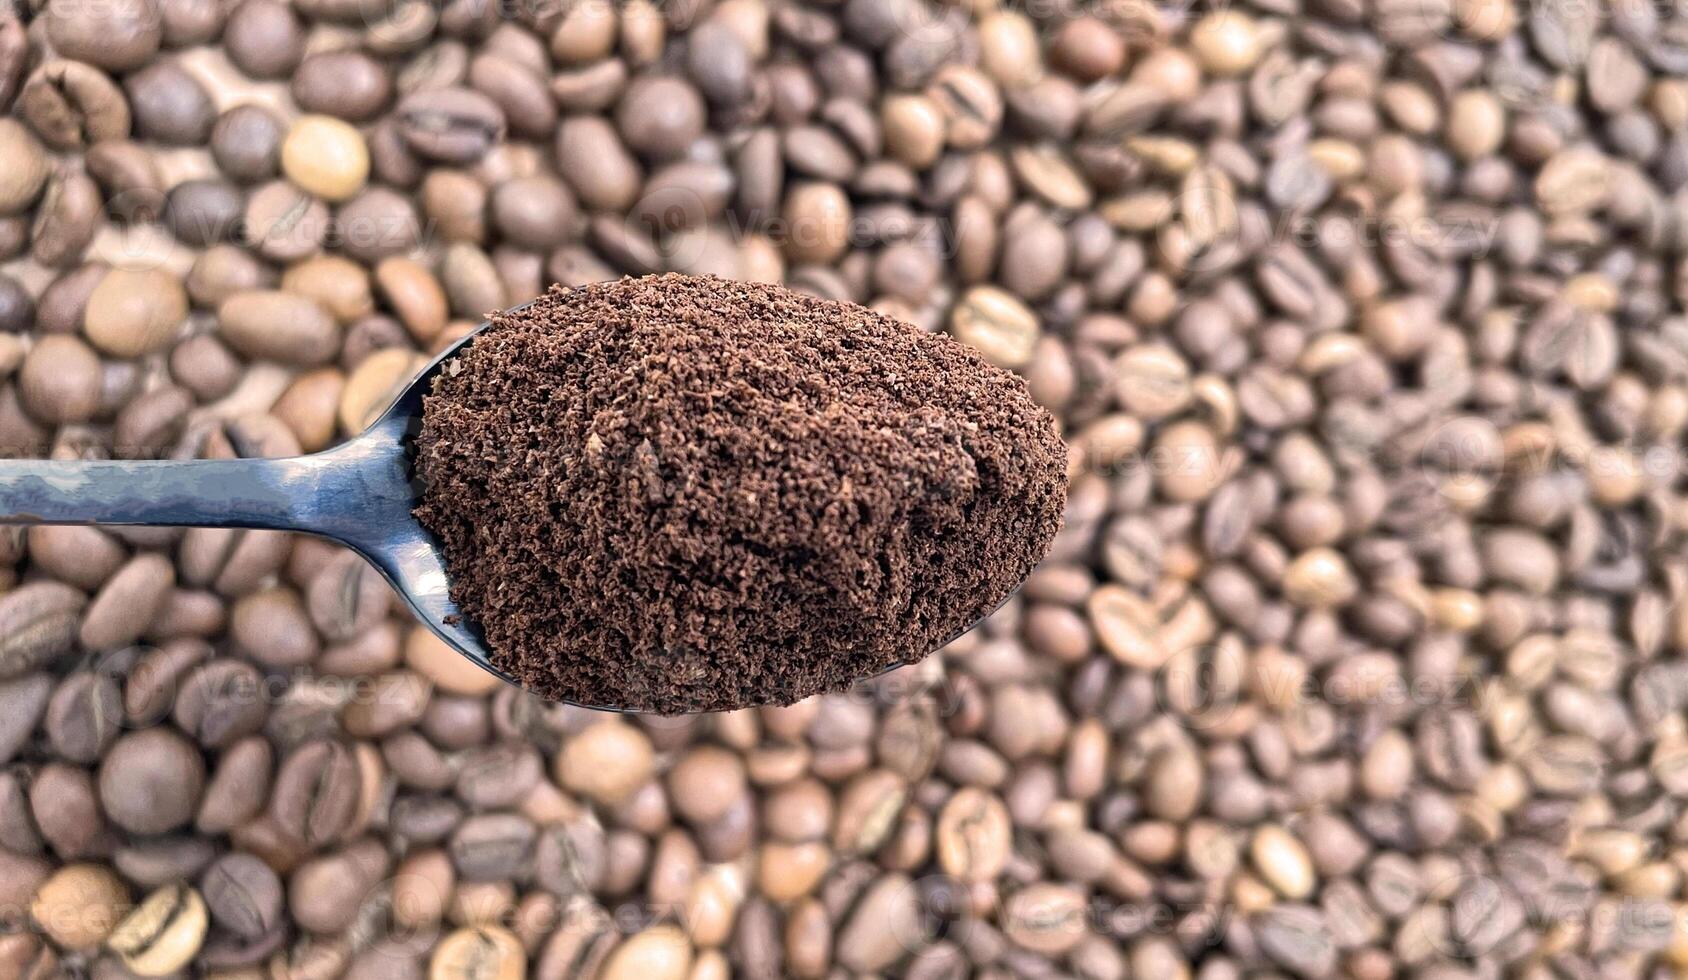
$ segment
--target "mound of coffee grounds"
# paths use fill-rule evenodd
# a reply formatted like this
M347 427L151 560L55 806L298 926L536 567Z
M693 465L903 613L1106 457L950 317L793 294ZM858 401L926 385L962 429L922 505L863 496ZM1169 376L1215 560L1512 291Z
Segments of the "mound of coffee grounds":
M495 664L546 698L662 712L702 711L791 702L921 658L998 605L1042 557L1058 528L1065 497L1065 451L1049 415L1032 401L1023 382L950 338L932 335L853 304L815 299L774 286L670 275L554 290L525 310L501 315L441 372L425 404L416 467L425 489L415 514L442 541L457 603L484 629Z

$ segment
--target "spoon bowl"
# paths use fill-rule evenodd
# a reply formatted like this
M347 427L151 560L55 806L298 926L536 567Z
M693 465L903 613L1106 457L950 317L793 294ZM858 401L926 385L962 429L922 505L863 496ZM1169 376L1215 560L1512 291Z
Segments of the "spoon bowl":
M308 533L333 540L358 552L378 570L424 625L467 659L507 683L520 687L520 682L493 663L482 631L451 599L449 575L438 541L412 514L422 490L414 475L414 437L420 432L424 398L441 368L488 326L485 322L441 353L404 387L392 404L362 433L332 448L299 457L170 461L151 460L65 461L24 459L0 461L0 524L149 525L261 529ZM630 712L627 707L563 702L597 710ZM944 640L943 646L973 627L972 622Z

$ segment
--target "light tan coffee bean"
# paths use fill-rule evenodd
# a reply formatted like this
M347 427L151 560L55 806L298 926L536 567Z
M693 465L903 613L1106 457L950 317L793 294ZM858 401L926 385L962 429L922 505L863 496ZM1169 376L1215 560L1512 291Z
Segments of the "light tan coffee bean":
M35 923L56 943L73 950L92 950L108 937L128 910L129 892L121 879L107 866L87 863L77 863L62 866L39 886L31 903L30 914Z
M293 366L313 366L325 363L338 354L341 337L340 326L324 307L309 297L276 290L252 290L235 294L220 304L217 313L221 337L237 352L250 358L275 361Z
M341 432L350 435L362 432L394 401L404 388L427 365L427 359L419 353L405 348L386 348L365 358L352 373L341 390L336 413Z
M88 345L73 336L51 335L40 338L25 357L18 377L18 395L25 410L42 421L54 424L68 424L90 421L100 409L102 370L98 357Z
M108 947L118 954L132 972L145 977L164 977L185 968L200 950L208 928L208 913L204 902L195 888L179 883L173 883L154 890L121 920L106 941Z
M1042 328L1036 314L1021 301L1006 291L994 286L975 286L964 295L951 314L950 331L953 336L978 350L988 361L1003 367L1021 367L1032 357Z

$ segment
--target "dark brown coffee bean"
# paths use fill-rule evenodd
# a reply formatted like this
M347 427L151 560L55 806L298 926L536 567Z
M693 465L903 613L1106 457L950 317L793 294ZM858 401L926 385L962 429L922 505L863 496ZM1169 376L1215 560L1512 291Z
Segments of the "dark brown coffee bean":
M38 771L30 785L29 798L31 812L42 837L59 857L70 861L87 856L100 847L108 831L92 778L86 770L61 762L50 762Z
M205 794L195 818L194 828L203 834L226 833L259 817L269 792L273 763L273 752L268 741L260 736L252 736L234 743L222 752L207 784Z
M84 160L87 171L105 190L107 212L120 220L132 222L146 222L155 220L162 210L165 198L163 183L151 153L138 144L125 140L112 140L102 142L90 148Z
M361 261L372 263L409 251L423 240L423 229L415 209L408 197L379 186L368 188L340 207L334 222L334 236L347 254Z
M17 96L30 60L31 46L23 21L14 15L0 20L0 112L9 112Z
M573 112L592 112L607 109L618 100L626 87L629 71L625 63L615 59L607 59L592 65L552 75L549 87L553 97L563 110Z
M283 831L311 847L338 840L351 826L361 792L362 776L356 760L346 745L330 740L318 740L303 744L282 761L275 780L269 813Z
M50 178L42 194L31 229L31 256L44 266L63 268L79 264L103 221L103 204L98 186L88 175L61 171Z
M268 690L260 674L248 664L232 659L216 659L189 672L171 671L172 677L179 677L173 711L176 724L208 748L222 748L261 729L267 713L266 695Z
M376 59L357 51L332 51L312 55L304 59L293 73L291 88L294 99L303 111L328 115L355 122L372 120L388 106L393 94L393 84L387 69Z
M505 131L505 117L498 104L479 92L465 88L450 88L412 94L401 100L395 111L400 133L411 150L426 158L448 163L468 163L479 159L496 143L502 139Z
M159 834L188 824L197 808L205 779L204 763L198 749L170 729L159 727L128 734L119 739L104 757L99 768L99 793L102 809L118 825L136 834Z
M305 30L288 5L274 0L243 0L229 14L223 33L223 46L231 62L245 74L257 79L276 79L288 77L300 63L305 46Z
M741 37L727 24L710 21L701 24L687 36L686 60L688 76L710 103L724 107L737 106L750 98L755 67L750 53Z
M59 754L70 760L85 763L96 761L116 737L122 721L122 711L117 683L110 676L82 670L68 676L59 684L48 704L44 724L50 742Z
M214 42L222 32L228 10L216 0L160 0L159 8L162 25L164 47L183 48Z
M401 732L382 741L382 757L403 786L418 790L437 791L448 789L455 781L456 775L447 759L424 738L415 732Z
M513 134L531 139L544 139L554 132L558 116L557 106L544 78L533 68L487 52L477 57L469 65L467 79L469 86L487 96L500 106Z
M238 229L245 209L245 201L239 189L231 183L217 179L188 180L173 188L166 197L163 219L176 238L188 244L203 247L232 238Z
M52 680L46 675L38 673L0 682L0 765L11 761L29 738L44 714L53 690ZM0 839L0 846L16 849L10 842Z
M470 881L490 881L514 876L531 863L536 837L536 829L530 821L512 812L471 816L452 833L448 849L454 866L464 879Z
M216 110L209 94L196 78L173 61L158 61L126 77L124 83L138 135L163 143L177 145L198 145L206 141L216 120Z
M15 856L36 855L42 853L46 845L35 827L25 779L27 774L15 770L0 773L0 843ZM20 870L14 867L6 867L7 871Z
M391 590L378 572L360 557L346 552L322 570L311 581L306 596L311 618L324 637L331 641L345 641L371 628L388 614Z
M227 110L218 117L210 136L211 151L222 173L229 178L242 183L255 183L275 177L279 169L280 147L286 131L282 122L270 110L255 104L243 104Z
M177 641L146 653L138 659L125 678L123 694L124 721L129 725L139 727L156 723L167 717L183 675L212 655L208 644L192 641Z
M564 183L552 177L531 177L507 181L494 188L490 200L490 215L493 226L503 238L520 247L539 250L556 247L573 237L576 231L576 206L573 194Z
M200 885L211 920L219 927L245 940L257 940L282 923L283 893L280 881L274 872L258 858L242 852L231 852L213 862L205 871Z
M43 581L22 586L0 597L0 677L13 678L31 673L71 649L87 598L74 588L53 581Z
M36 321L36 307L34 299L25 287L10 276L0 277L0 331L8 333L18 333L28 330L34 326Z
M363 25L379 19L395 6L394 0L302 0L297 5L301 12L312 20L327 21L340 24Z
M397 831L418 844L435 844L445 841L465 817L462 805L447 797L401 794L394 800L390 820Z
M634 79L628 86L616 110L616 124L629 148L649 159L660 160L680 156L701 133L706 121L706 107L696 89L681 79L661 76L647 76Z
M188 414L194 406L193 396L185 389L174 385L166 385L130 397L115 417L113 428L113 454L122 458L161 458L176 445L186 426ZM129 623L140 623L142 635L150 625L152 613L168 599L175 580L171 577L153 576L164 588L157 596L132 590L122 596L127 601L146 600L151 603L128 615Z

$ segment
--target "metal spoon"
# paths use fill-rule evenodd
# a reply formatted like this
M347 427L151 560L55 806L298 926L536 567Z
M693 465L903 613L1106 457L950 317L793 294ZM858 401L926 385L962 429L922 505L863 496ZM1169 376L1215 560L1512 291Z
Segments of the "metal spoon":
M356 550L378 569L424 624L469 660L508 683L518 683L491 662L481 630L450 599L447 571L436 540L411 513L421 489L412 480L412 438L420 428L423 399L440 367L486 327L484 323L431 362L366 431L336 447L315 454L290 458L175 461L129 460L86 462L19 460L0 461L0 523L158 525L268 529L303 532L333 539Z
M518 687L521 683L492 663L482 630L451 600L448 573L437 540L411 513L422 491L413 479L413 438L420 429L424 398L441 368L488 326L484 323L435 358L365 432L333 448L301 457L180 461L130 460L83 462L12 460L0 462L0 524L149 525L267 529L309 533L338 541L365 557L404 599L420 621L469 660L500 679ZM967 632L989 613L946 638L940 648ZM623 706L581 705L598 710L629 711Z

